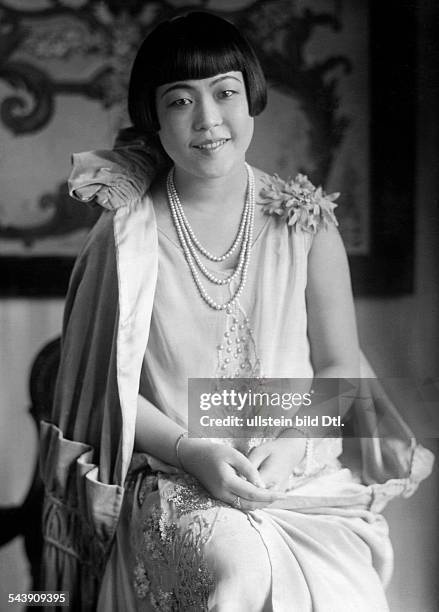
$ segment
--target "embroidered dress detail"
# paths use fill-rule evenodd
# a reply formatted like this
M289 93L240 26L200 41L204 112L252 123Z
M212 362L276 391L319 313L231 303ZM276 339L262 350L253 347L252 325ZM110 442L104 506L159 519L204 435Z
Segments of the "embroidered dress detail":
M239 302L237 301L226 309L226 327L220 342L217 346L218 363L216 374L216 378L246 378L261 377L261 363L257 353L257 349L253 333L248 316Z
M321 227L326 229L329 224L339 225L333 212L337 205L333 202L339 197L339 193L326 194L321 187L316 188L309 180L306 175L299 174L293 179L283 180L276 174L265 180L266 185L260 192L260 204L266 214L277 215L291 226L296 226L314 235Z
M141 541L137 541L135 547L137 549L133 584L138 599L143 600L148 598L152 608L158 612L190 612L194 610L206 611L209 594L214 586L213 577L204 559L203 550L211 535L219 505L225 505L209 497L199 484L191 476L185 475L168 481L165 487L164 505L158 497L142 524ZM144 497L158 491L160 476L146 477L142 485ZM184 514L186 519L180 520Z
M207 509L220 506L227 506L227 504L214 499L208 495L207 491L201 486L197 480L186 473L184 478L176 479L172 487L171 491L166 494L166 500L171 503L176 514L177 518L194 511Z

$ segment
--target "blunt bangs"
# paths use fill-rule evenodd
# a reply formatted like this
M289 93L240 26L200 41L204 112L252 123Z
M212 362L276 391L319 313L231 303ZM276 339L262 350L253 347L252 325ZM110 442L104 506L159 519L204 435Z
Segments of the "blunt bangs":
M129 86L128 109L131 121L136 128L149 132L157 132L160 128L157 117L155 96L157 87L166 83L182 80L207 78L231 71L241 71L244 77L250 116L257 116L266 106L266 84L262 69L254 52L249 44L232 24L209 13L195 12L163 23L150 33L141 45L133 65Z
M237 49L220 47L212 45L212 41L206 41L205 45L193 44L200 41L184 41L184 43L189 42L189 44L174 45L173 48L167 48L164 55L160 56L160 63L156 70L157 74L156 86L175 81L189 79L199 79L208 78L220 73L232 71L244 71L244 63Z

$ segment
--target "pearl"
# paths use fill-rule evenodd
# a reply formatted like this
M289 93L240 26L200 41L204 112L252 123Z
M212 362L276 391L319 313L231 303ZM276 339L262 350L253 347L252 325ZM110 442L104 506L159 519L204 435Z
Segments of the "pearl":
M217 346L217 349L220 350L224 350L224 346L221 344Z
M233 325L230 327L231 331L235 331L236 329L236 325Z
M231 353L232 350L231 347L227 347L226 352Z
M227 340L227 344L230 345L233 343L231 339L230 338Z
M186 217L173 181L174 167L170 170L167 180L167 189L168 201L174 225L187 262L198 291L203 300L212 308L218 311L226 309L230 315L231 311L230 306L234 304L243 291L247 278L247 272L250 259L253 230L255 203L255 196L254 177L252 169L246 164L248 178L247 193L240 224L235 240L229 250L221 256L214 256L201 246L192 229ZM218 278L208 270L201 261L198 252L212 261L223 261L235 251L241 242L241 248L236 268L228 278ZM240 275L240 281L234 294L230 299L223 304L219 304L210 297L201 282L198 270L211 282L218 285L229 284Z
M230 332L226 331L224 334L225 337L228 338L230 337Z

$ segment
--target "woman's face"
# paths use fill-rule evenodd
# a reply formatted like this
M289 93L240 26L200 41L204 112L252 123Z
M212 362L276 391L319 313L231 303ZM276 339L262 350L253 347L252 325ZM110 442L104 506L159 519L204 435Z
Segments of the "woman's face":
M160 126L159 135L162 145L178 169L201 178L216 178L223 177L241 168L253 134L254 121L249 112L245 85L242 72L232 71L203 79L178 81L159 86L156 93L156 101L157 113Z

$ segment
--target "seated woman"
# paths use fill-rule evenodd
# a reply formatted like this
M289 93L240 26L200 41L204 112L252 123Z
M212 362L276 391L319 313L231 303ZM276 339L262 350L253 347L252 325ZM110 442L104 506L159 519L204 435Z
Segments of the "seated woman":
M270 438L209 439L188 436L188 378L302 378L359 378L360 356L346 255L336 227L332 200L303 176L286 183L246 164L246 153L252 138L254 117L265 108L266 83L254 51L231 24L207 13L194 13L159 25L142 43L132 70L128 104L132 124L149 139L124 160L122 152L77 157L71 187L78 197L96 198L106 209L93 230L73 272L66 309L63 352L52 419L42 427L42 470L47 492L45 511L45 588L69 589L77 609L121 610L310 611L386 611L384 590L393 564L386 522L378 512L390 496L411 492L430 469L431 457L424 449L414 446L409 433L392 412L405 440L383 458L379 443L362 450L370 465L356 473L341 462L341 438L314 439L306 428L279 431ZM158 139L156 147L162 147L161 167L147 194L145 190L159 165L151 143Z

